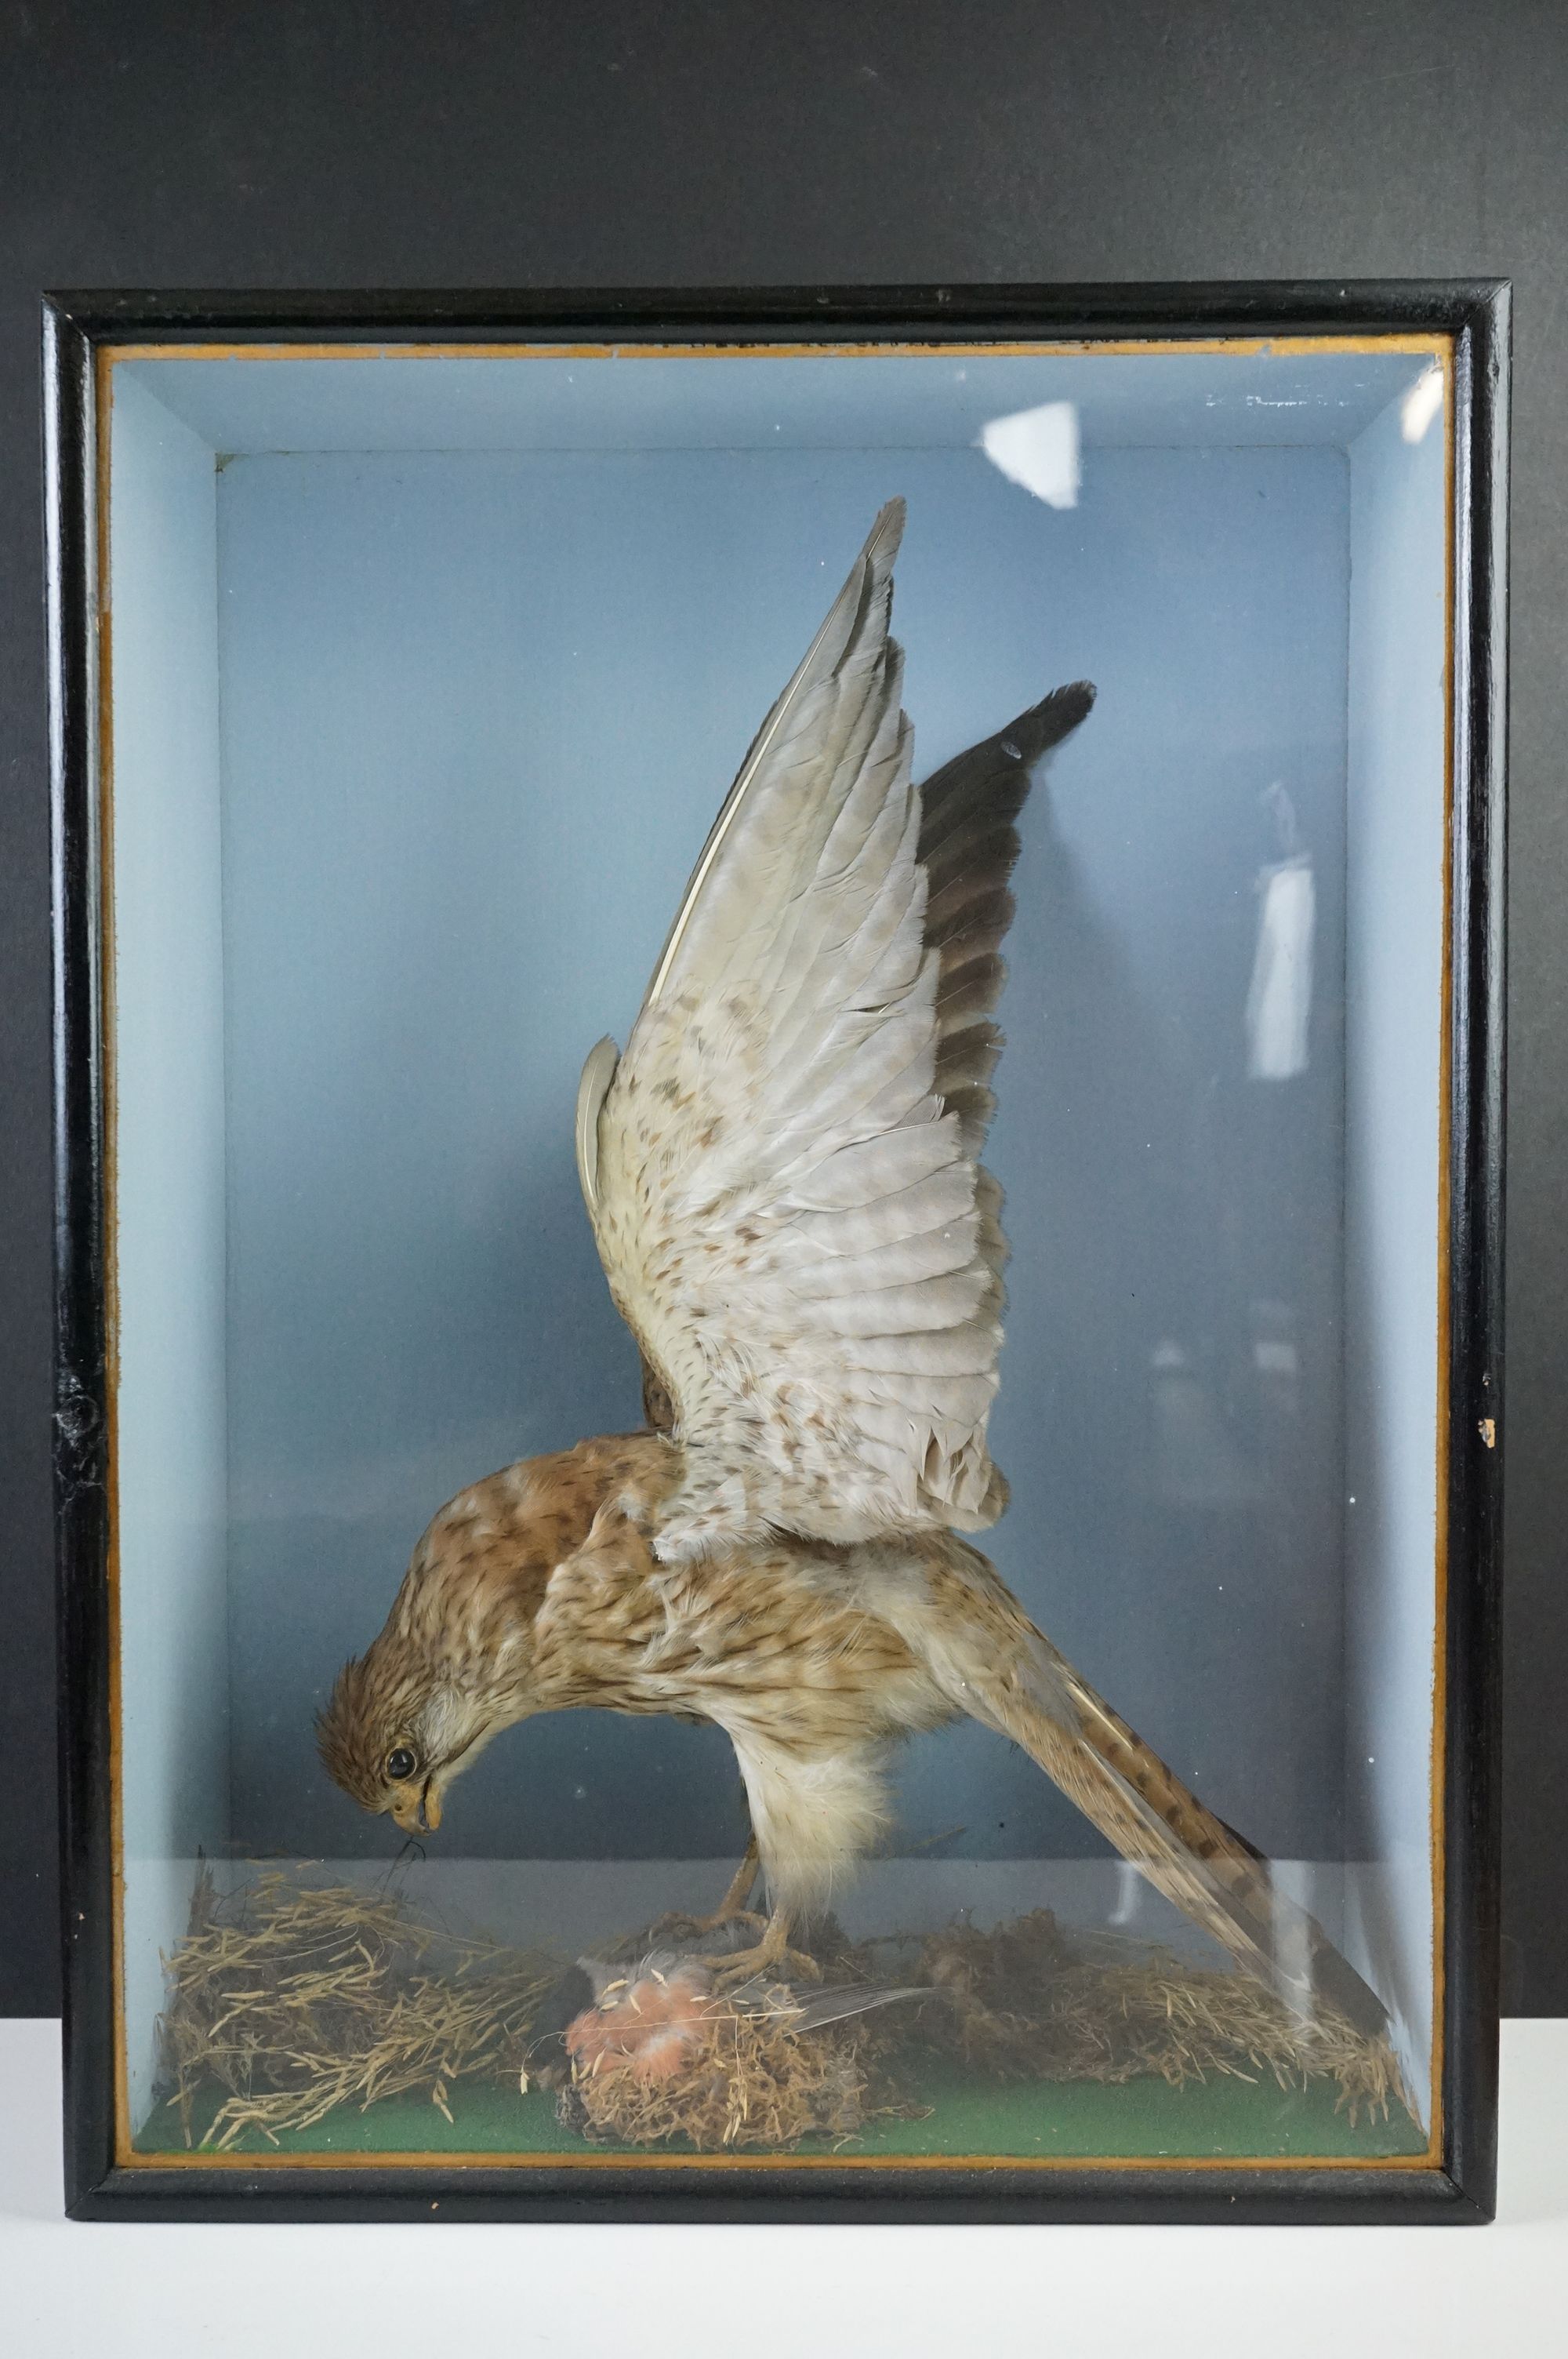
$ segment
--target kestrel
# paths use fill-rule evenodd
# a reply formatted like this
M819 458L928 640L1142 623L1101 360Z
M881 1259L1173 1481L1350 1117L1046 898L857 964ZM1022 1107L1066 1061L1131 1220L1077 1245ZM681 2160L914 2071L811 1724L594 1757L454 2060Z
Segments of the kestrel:
M1001 1191L979 1160L990 1117L1011 872L1033 767L1089 712L1091 687L1065 686L916 787L890 605L903 503L883 510L822 627L750 749L700 856L623 1053L603 1039L584 1066L575 1125L581 1186L611 1292L642 1352L650 1429L513 1464L458 1495L425 1531L382 1632L341 1674L318 1731L325 1766L355 1799L408 1830L438 1827L449 1780L503 1728L540 1712L586 1705L716 1722L733 1742L751 1810L753 1843L715 1919L741 1910L760 1857L772 1911L752 1947L713 1961L732 1980L785 1959L795 1921L816 1908L888 1826L884 1766L896 1740L966 1714L1019 1745L1141 1873L1309 2024L1325 2006L1375 2032L1386 2011L1314 1921L1282 1895L1261 1855L1194 1797L1033 1625L968 1535L995 1522L1008 1496L986 1440L1003 1330Z

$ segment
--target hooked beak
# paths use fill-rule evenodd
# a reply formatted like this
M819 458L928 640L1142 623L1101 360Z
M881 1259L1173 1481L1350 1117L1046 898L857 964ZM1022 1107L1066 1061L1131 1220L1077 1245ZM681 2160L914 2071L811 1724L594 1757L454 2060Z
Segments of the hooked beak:
M441 1797L433 1774L417 1792L406 1792L398 1796L392 1805L391 1814L405 1833L414 1834L438 1831L441 1821Z

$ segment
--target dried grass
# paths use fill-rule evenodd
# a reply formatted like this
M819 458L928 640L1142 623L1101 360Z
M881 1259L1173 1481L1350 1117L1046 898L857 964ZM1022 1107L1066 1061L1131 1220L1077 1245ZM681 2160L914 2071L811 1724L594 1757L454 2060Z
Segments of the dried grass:
M1101 1936L1068 1938L1045 1910L986 1932L959 1925L899 1948L898 1982L930 1985L931 1996L820 2027L805 2027L782 1989L767 2008L715 1996L678 2073L653 2080L608 2058L574 2069L559 2100L563 2116L596 2143L644 2147L680 2139L697 2150L790 2149L807 2138L852 2139L874 2114L917 2114L922 2059L946 2055L986 2078L1122 2082L1154 2074L1174 2087L1217 2076L1297 2088L1327 2077L1354 2125L1362 2107L1385 2119L1405 2094L1389 2046L1333 2017L1310 2034L1267 1993L1238 1973L1196 1970L1162 1952ZM224 2150L253 2130L270 2139L318 2125L336 2108L421 2090L449 2122L450 2084L473 2074L514 2080L529 2059L531 2027L559 1979L558 1961L460 1938L416 1919L400 1900L348 1886L303 1885L276 1870L226 1898L204 1871L193 1897L190 1928L168 1967L172 1990L162 2025L163 2056L189 2146L197 2093L215 2083L227 2093L200 2143ZM888 1943L852 1948L825 1927L816 1951L832 1982L887 1984Z
M924 1941L914 1977L946 1995L947 2006L921 2007L917 2037L1000 2077L1119 2083L1152 2074L1176 2087L1218 2076L1254 2082L1271 2076L1281 2089L1305 2086L1315 2078L1332 2079L1353 2126L1362 2108L1387 2120L1391 2102L1408 2103L1387 2038L1370 2039L1342 2017L1328 2013L1310 2030L1258 1984L1239 1973L1191 1967L1162 1951L1102 1935L1065 1937L1050 1911L1041 1910L988 1932L955 1926Z
M574 2075L561 2114L597 2142L647 2146L679 2139L704 2152L750 2147L789 2148L810 2136L850 2139L871 2116L930 2111L908 2101L919 2092L921 2058L946 2054L989 2079L1122 2083L1155 2075L1175 2088L1217 2077L1301 2089L1320 2079L1337 2084L1336 2109L1389 2119L1391 2104L1407 2102L1388 2041L1368 2039L1344 2018L1329 2016L1310 2031L1266 1991L1240 1973L1194 1968L1160 1951L1104 1936L1065 1936L1049 1910L985 1931L957 1925L925 1940L897 1965L900 1982L931 1985L931 1998L815 2032L794 2027L787 2011L762 2017L719 1997L709 2003L707 2039L676 2076L651 2082L607 2058ZM885 1983L888 1943L849 1947L830 1929L816 1952L832 1981Z
M480 1940L457 1938L414 1918L400 1899L344 1886L304 1886L276 1870L232 1895L222 1897L204 1868L193 1892L189 1930L166 1967L171 1992L160 2026L160 2051L189 2147L193 2143L192 2100L211 2082L229 2092L200 2142L223 2151L254 2128L276 2144L281 2132L309 2129L339 2105L366 2107L382 2098L420 2090L450 2123L449 2084L474 2074L515 2076L533 2011L558 1977L556 1962Z

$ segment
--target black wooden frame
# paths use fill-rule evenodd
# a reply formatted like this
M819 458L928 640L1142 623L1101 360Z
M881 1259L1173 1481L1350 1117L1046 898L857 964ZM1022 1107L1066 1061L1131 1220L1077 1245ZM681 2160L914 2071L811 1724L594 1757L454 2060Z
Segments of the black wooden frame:
M1505 281L427 293L81 292L48 297L43 307L54 931L56 1471L59 1625L67 2207L78 2218L1484 2222L1496 2198L1502 1405L1503 1001L1509 288ZM255 2169L116 2160L110 1654L109 1375L96 560L99 542L96 356L105 344L339 342L977 342L1432 332L1454 339L1444 1846L1440 2161L1411 2166L260 2164Z

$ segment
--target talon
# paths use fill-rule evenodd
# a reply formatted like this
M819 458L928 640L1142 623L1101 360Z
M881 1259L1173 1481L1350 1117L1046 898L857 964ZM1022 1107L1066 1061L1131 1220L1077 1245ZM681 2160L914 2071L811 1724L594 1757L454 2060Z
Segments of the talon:
M643 1949L661 1940L677 1943L693 1936L711 1934L730 1924L739 1924L764 1938L768 1919L745 1908L760 1870L754 1833L749 1840L743 1858L715 1909L702 1914L687 1911L665 1912L635 1939ZM628 1945L620 1945L612 1954L625 1955Z
M740 1924L761 1931L767 1920L762 1914L744 1909L721 1907L709 1914L697 1915L685 1912L669 1912L658 1919L648 1930L650 1938L711 1933L729 1924Z
M765 1930L767 1920L762 1914L741 1908L719 1910L708 1916L692 1919L693 1930L702 1933L711 1933L728 1925L734 1924L754 1930L759 1936Z
M698 1961L713 1974L715 1991L730 1990L772 1969L783 1978L793 1976L813 1981L821 1981L821 1970L815 1961L789 1945L790 1917L786 1911L775 1911L768 1919L761 1940L752 1948L737 1951L709 1953Z
M714 1973L714 1992L721 1994L749 1982L763 1972L773 1971L781 1981L822 1981L822 1968L807 1954L790 1948L770 1950L764 1941L751 1951L734 1952L702 1960Z

